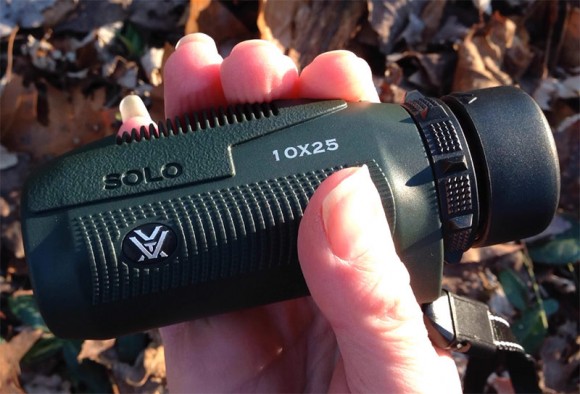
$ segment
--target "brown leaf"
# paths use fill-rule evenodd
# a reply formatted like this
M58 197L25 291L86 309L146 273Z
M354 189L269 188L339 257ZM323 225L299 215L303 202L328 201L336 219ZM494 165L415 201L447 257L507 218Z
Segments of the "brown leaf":
M112 125L115 121L116 108L111 109L103 108L106 93L104 88L96 89L91 96L85 96L79 86L67 91L60 90L47 84L44 97L48 109L46 126L40 124L37 120L37 110L38 92L33 91L21 96L14 115L14 120L10 127L3 128L2 135L3 145L13 151L29 153L34 159L43 159L56 156L112 133Z
M16 74L12 74L12 75L5 83L0 91L0 112L1 136L4 137L7 131L19 120L17 114L23 102L30 99L31 95L36 95L34 89L30 87L26 88L23 84L23 78Z
M188 21L187 19L185 29L185 34L188 34L200 31L198 23L198 19L201 12L205 9L211 4L211 0L190 0Z
M144 349L137 358L134 364L130 365L119 361L113 361L112 370L117 382L124 392L150 392L165 382L166 378L164 348L162 345L158 346L151 345Z
M83 342L81 350L78 355L77 359L79 363L86 359L87 359L103 364L103 360L102 353L110 349L115 345L116 339L108 339L106 340L86 340ZM106 366L109 363L105 363Z
M576 114L568 117L561 121L554 136L559 157L561 176L561 190L560 207L574 213L580 212L580 178L578 175L580 172L580 133L577 131L580 130L580 114Z
M13 392L19 393L23 392L19 382L20 367L19 363L22 358L34 344L42 336L42 330L39 329L35 330L27 329L14 337L8 342L0 344L0 392L4 393Z
M20 221L14 220L7 223L2 223L2 234L1 238L4 242L10 251L11 250L16 258L20 259L24 258L25 254L24 249Z
M513 44L516 27L515 23L509 19L495 13L483 33L478 32L476 27L472 29L458 49L458 59L453 86L453 90L462 91L512 84L512 79L502 68L507 48L510 48Z
M468 250L464 253L460 263L470 263L483 262L497 258L502 256L520 251L523 247L522 245L513 243L506 243L502 244L495 245L478 248L472 248Z
M436 34L440 27L445 7L447 4L447 0L440 0L436 1L432 1L428 2L423 9L421 14L421 18L425 26L423 32L423 37L428 39L432 37Z
M147 375L152 376L158 378L165 378L166 374L166 368L164 352L164 346L159 346L157 347L149 347L145 349L143 364Z
M562 392L576 392L578 387L575 387L574 380L577 379L577 371L580 364L580 352L574 340L578 338L577 331L577 323L570 321L561 326L558 330L557 335L550 336L544 340L540 353L543 367L544 385L548 388Z
M368 20L373 28L378 34L380 42L380 51L385 54L390 54L399 35L404 29L409 20L410 15L415 11L415 7L421 7L421 2L415 2L408 0L374 1L367 1L368 7Z
M300 0L284 2L262 0L258 17L258 26L262 38L272 41L293 59L299 66L303 67L308 64L319 54L331 50L344 49L360 28L359 23L366 9L366 4L362 1L333 1L329 0L317 1Z
M565 24L564 32L559 53L559 65L570 71L577 70L580 65L580 8L576 7L570 7Z
M529 35L526 29L522 28L517 28L512 40L511 45L506 48L503 62L503 66L506 72L516 81L520 79L528 69L534 58L534 54L530 47L529 40Z
M246 38L256 38L250 33L248 29L222 2L212 1L207 8L203 9L199 14L197 22L199 31L203 32L211 36L215 41L221 53L225 56L230 52L233 45Z

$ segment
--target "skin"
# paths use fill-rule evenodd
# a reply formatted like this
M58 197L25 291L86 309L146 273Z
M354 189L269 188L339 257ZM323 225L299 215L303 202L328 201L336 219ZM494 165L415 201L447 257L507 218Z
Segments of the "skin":
M312 197L300 225L298 241L300 264L312 296L188 322L162 328L170 392L339 392L460 392L461 388L455 364L447 353L434 348L428 338L421 311L409 284L409 274L396 254L378 194L366 167L341 170L325 180ZM242 42L234 48L227 58L222 60L211 37L198 33L183 38L165 65L166 111L167 117L224 104L294 98L339 98L351 101L364 100L378 102L369 67L365 61L346 51L335 51L322 54L300 73L292 61L270 43L258 40ZM149 116L145 113L126 117L120 132L142 125Z

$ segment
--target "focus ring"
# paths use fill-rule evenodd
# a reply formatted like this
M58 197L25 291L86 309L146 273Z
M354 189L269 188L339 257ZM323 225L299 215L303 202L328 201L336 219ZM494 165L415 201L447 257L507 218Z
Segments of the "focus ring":
M476 237L479 212L476 175L468 146L460 124L448 107L440 101L432 98L427 98L416 92L410 92L407 96L403 107L408 111L415 122L424 142L434 175L439 201L440 217L443 228L445 262L454 263L459 261L464 251L472 245Z

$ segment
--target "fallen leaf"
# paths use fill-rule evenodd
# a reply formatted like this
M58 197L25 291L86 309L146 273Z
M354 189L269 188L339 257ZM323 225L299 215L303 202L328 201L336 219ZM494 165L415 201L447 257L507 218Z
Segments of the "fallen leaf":
M580 114L576 113L563 119L559 124L554 135L560 164L561 176L561 180L560 207L571 213L576 213L580 212L580 178L578 175L580 171Z
M1 238L9 250L11 250L17 259L23 259L25 255L22 236L20 221L14 220L7 224L2 223L2 236Z
M112 393L110 374L106 367L90 360L86 359L79 363L77 357L81 349L81 341L73 340L68 340L63 342L62 354L66 364L66 373L68 378L72 383L75 392Z
M328 51L345 48L360 28L360 20L366 11L366 4L361 1L313 1L303 0L284 2L262 0L257 24L260 30L261 38L272 41L301 67L307 66L318 54Z
M143 362L144 367L147 375L157 378L166 378L166 367L164 351L164 346L159 346L157 347L148 347L145 351Z
M502 256L520 251L523 247L522 245L514 243L504 243L495 245L477 248L471 248L466 251L462 256L461 263L470 263L483 262L497 258Z
M405 70L405 74L411 74L407 77L407 81L412 83L414 87L426 95L438 97L448 92L451 87L452 77L449 72L454 66L456 59L455 54L449 51L441 51L433 53L425 53L414 51L408 51L401 54L392 55L387 57L387 64L390 65L395 60L401 69Z
M561 44L560 44L558 64L562 67L569 71L576 70L580 67L580 8L576 7L569 7L567 18L565 23L564 32Z
M7 217L11 214L12 210L13 210L9 203L7 202L5 198L1 197L0 198L0 217L6 218Z
M2 130L2 144L13 151L29 153L34 160L45 160L113 133L112 125L115 121L116 108L104 108L106 93L104 88L96 89L91 96L86 96L78 86L67 90L61 90L47 84L45 88L44 96L46 108L46 125L38 124L38 111L39 93L35 92L22 97L14 116L14 121L10 127Z
M544 342L540 351L540 355L542 360L542 368L544 379L544 384L547 388L561 392L574 392L578 390L577 383L577 371L580 364L580 351L574 341L574 337L577 336L577 329L576 324L568 321L567 325L573 329L572 337L560 334L547 337Z
M445 21L442 27L436 31L433 35L427 35L426 31L425 34L424 32L425 37L430 37L430 42L437 44L442 44L449 43L453 44L462 42L469 33L470 29L460 22L459 18L455 15L450 15ZM437 1L429 3L439 3Z
M189 12L188 19L185 26L185 35L201 31L199 27L198 20L201 12L205 9L212 3L211 0L190 0L189 8Z
M151 383L163 383L166 378L164 346L150 346L143 350L133 365L117 361L112 366L112 370L118 381L131 388L135 388L142 387L146 385L151 385Z
M409 23L410 15L414 13L420 13L425 2L414 2L409 0L373 1L367 0L368 10L368 19L372 28L378 33L380 44L379 46L382 53L386 55L390 54L401 33L404 31L406 25Z
M255 38L255 34L252 34L244 24L240 20L224 3L217 1L211 1L209 5L200 11L199 16L197 20L198 30L211 36L215 41L219 51L222 56L227 56L235 44L245 39ZM186 28L186 34L194 31ZM200 2L203 7L204 0ZM281 7L283 3L279 3Z
M550 274L543 278L542 283L548 283L554 286L555 289L561 293L566 294L574 294L577 290L577 286L576 282L570 279L564 278L560 276L552 274Z
M424 28L422 34L424 39L428 41L437 33L440 27L443 18L444 10L447 4L447 0L441 0L437 1L429 1L424 7L421 13L421 18L424 24Z
M515 23L508 18L495 13L483 32L479 33L478 28L474 26L458 49L458 59L453 86L454 91L464 91L512 84L512 79L502 68L506 49L512 47L516 29Z
M85 340L82 345L81 350L77 356L77 360L80 364L84 359L88 359L102 364L103 358L102 353L110 349L114 346L116 339L108 339L106 340Z
M19 363L21 359L42 335L42 330L38 329L36 330L26 329L12 338L8 342L0 343L0 392L6 393L10 392L23 393L22 389L19 382L20 367Z

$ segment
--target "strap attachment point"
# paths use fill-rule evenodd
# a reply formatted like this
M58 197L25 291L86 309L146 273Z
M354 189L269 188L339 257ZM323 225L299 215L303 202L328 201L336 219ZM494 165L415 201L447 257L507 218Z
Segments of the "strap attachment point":
M486 380L496 363L503 361L509 372L515 391L519 393L541 393L533 359L525 353L525 349L517 342L506 319L491 314L486 304L450 293L444 290L441 297L429 304L423 305L424 319L431 341L435 346L445 349L467 353L470 359L464 382L466 392L483 392Z
M477 356L491 356L497 351L497 345L494 341L494 334L491 323L490 313L486 304L453 294L443 290L441 297L429 304L423 305L424 318L431 341L438 347Z

